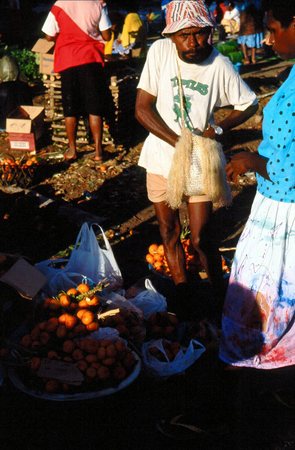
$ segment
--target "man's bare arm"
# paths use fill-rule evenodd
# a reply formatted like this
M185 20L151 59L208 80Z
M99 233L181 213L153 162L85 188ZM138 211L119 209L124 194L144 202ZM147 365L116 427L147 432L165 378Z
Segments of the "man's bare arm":
M174 131L170 129L161 117L158 112L156 108L156 97L141 89L138 89L136 101L135 112L135 117L144 128L169 144L175 147L177 140L178 142L179 137Z

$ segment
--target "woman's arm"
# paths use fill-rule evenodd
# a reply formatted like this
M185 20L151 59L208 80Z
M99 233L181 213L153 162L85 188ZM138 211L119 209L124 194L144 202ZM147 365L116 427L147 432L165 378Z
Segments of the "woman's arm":
M226 167L226 173L229 180L237 183L238 176L243 174L249 171L254 171L266 179L270 180L269 176L267 172L266 167L268 160L256 153L245 152L241 152L233 156L229 162Z

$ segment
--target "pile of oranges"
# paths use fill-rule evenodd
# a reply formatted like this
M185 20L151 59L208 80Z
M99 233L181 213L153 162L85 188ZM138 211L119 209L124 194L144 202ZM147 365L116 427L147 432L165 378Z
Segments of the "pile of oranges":
M35 170L39 164L39 162L36 156L32 156L28 158L24 157L15 158L11 155L2 155L0 158L0 176L2 185L7 186L14 184L23 187L27 187L31 182L35 174Z
M167 261L165 257L163 244L158 244L154 243L149 246L148 251L146 255L146 260L150 266L159 273L166 276L170 276L170 272ZM181 241L184 250L186 261L186 269L191 272L196 272L202 270L189 238L182 238Z
M35 389L40 389L48 393L77 393L87 391L95 391L115 386L130 375L137 361L132 352L120 338L95 340L91 335L92 331L97 331L100 327L98 310L101 306L101 298L98 294L103 287L99 284L92 289L87 283L82 282L75 287L58 293L55 297L45 299L36 310L35 320L28 332L21 337L18 343L18 348L29 360L26 366L21 369L21 377ZM73 371L79 369L83 381L77 386L62 382L58 376L45 376L38 373L40 367L49 361L50 365L63 364L71 365ZM9 359L9 348L1 347L0 352L0 359Z
M145 258L150 267L160 274L166 276L171 276L167 261L165 257L163 244L158 244L154 243L149 246L148 251ZM193 248L190 237L180 239L183 247L186 260L186 269L190 272L194 274L199 274L200 278L206 279L207 277L206 273L201 265L198 257ZM222 255L222 267L224 274L228 274L230 271L228 264L224 257Z

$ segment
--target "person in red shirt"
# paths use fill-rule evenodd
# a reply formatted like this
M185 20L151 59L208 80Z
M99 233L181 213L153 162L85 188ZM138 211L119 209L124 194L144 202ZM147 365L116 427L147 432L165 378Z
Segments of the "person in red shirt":
M90 127L93 137L95 148L94 160L102 162L102 142L103 116L106 112L107 102L107 88L104 73L104 42L111 39L111 23L104 0L85 0L81 1L61 0L55 2L48 15L42 29L47 39L55 41L54 66L54 71L61 74L62 96L62 101L65 119L66 131L69 143L69 147L64 156L65 160L71 161L77 158L76 134L78 119L81 115L88 114Z

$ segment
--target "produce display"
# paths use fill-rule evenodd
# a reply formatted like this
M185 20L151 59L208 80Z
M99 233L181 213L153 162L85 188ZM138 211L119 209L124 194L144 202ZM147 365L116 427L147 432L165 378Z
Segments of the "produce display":
M80 393L92 391L102 391L111 387L115 388L123 381L129 378L138 367L139 360L124 340L117 336L110 338L95 338L91 333L98 330L100 326L98 317L102 301L98 294L102 289L100 283L92 289L87 283L82 283L77 286L41 302L36 309L35 321L27 333L21 336L15 347L24 363L16 370L25 386L36 391L52 394L60 393L69 394ZM9 358L9 353L4 346L0 351L0 357Z
M15 158L11 155L2 154L0 157L0 175L1 181L0 181L3 186L9 186L15 184L21 187L28 187L31 183L34 177L36 170L40 163L36 156Z
M115 328L118 332L121 337L128 340L137 345L139 345L145 339L146 333L145 324L144 326L143 320L136 312L125 309L117 309L100 315L99 322L99 326L104 327L108 327Z
M176 333L179 322L178 318L175 314L168 312L157 312L152 314L151 314L147 320L147 334L148 338L152 339L163 338L175 338Z
M164 339L162 341L163 350L156 346L150 346L148 350L151 355L157 359L162 362L167 362L167 358L169 362L173 361L181 349L181 345L180 343L176 341L172 342L168 340Z
M167 261L165 257L164 248L163 244L154 243L149 246L148 251L145 258L151 269L164 276L170 277L171 276ZM194 250L190 238L186 237L187 238L181 238L181 242L184 250L186 261L186 269L190 272L197 275L202 279L206 279L207 275L200 263L198 256ZM222 255L222 266L224 274L230 273L230 269L226 260Z
M65 401L90 399L112 394L128 386L139 375L142 363L147 373L161 377L171 376L187 369L200 355L196 339L200 335L205 344L208 332L205 326L193 329L180 322L174 313L163 311L154 312L145 316L138 303L132 305L132 297L128 300L115 294L112 301L112 293L106 289L110 284L105 280L93 287L84 282L66 291L59 291L55 297L41 298L36 302L31 319L23 324L14 336L0 345L0 362L7 365L11 382L18 388L29 395L44 399ZM201 345L202 353L205 348Z

